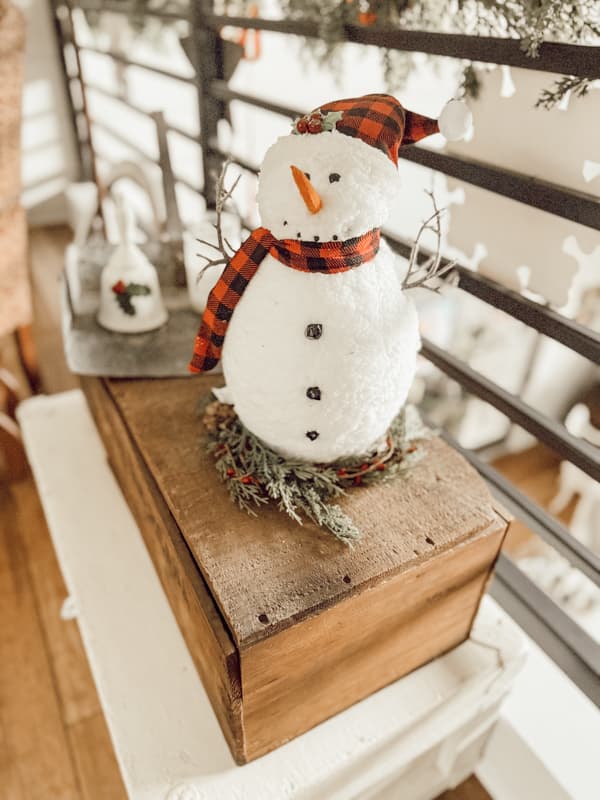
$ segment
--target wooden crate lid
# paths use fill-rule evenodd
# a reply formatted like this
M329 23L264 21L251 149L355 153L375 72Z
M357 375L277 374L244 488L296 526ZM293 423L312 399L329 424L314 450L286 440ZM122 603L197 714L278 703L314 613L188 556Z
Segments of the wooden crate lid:
M351 549L311 523L300 526L272 507L261 508L260 517L251 517L234 506L206 451L206 439L197 411L199 398L222 381L215 375L189 379L108 381L108 388L134 440L140 450L211 591L236 642L241 649L384 579L435 556L473 536L503 528L507 523L496 513L487 487L465 460L438 438L426 442L426 455L415 467L409 479L353 490L340 504L364 533L362 540Z

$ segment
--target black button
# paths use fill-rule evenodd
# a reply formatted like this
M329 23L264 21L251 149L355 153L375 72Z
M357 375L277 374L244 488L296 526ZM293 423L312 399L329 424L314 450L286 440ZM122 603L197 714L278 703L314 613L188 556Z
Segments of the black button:
M315 400L321 400L321 392L320 388L315 386L316 387L309 387L306 392L306 396L310 399Z
M312 323L306 326L305 333L306 337L312 339L318 339L322 336L323 330L322 324L318 323Z
M320 434L316 431L308 431L306 434L307 438L308 438L312 441L316 440Z

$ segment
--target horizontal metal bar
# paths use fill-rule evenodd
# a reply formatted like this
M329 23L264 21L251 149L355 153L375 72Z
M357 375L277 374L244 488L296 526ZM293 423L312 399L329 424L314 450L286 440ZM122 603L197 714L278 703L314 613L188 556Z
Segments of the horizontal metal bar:
M600 480L600 449L587 442L572 435L558 422L549 418L524 402L519 398L483 376L463 362L440 348L427 339L423 339L421 353L447 375L457 381L468 391L489 403L555 451L562 457L572 462L596 480Z
M552 338L596 363L600 363L600 334L577 323L561 315L556 312L504 287L492 280L461 265L456 265L454 269L458 275L460 288L501 310L543 334ZM405 258L409 258L412 247L409 243L386 231L385 238L393 249ZM224 158L231 157L233 162L255 175L259 175L259 168L242 158L230 155L213 145L218 154ZM424 261L432 254L423 247L420 260ZM442 259L442 266L449 263L449 259Z
M405 51L412 51L488 63L501 64L528 69L591 78L600 78L600 60L598 56L598 47L555 43L542 43L537 57L532 58L523 51L521 41L517 39L459 34L451 34L373 26L345 25L345 41ZM320 22L304 20L275 20L207 14L203 17L204 23L215 29L228 26L269 31L321 39Z
M129 109L139 114L150 118L153 112L145 109L129 100L121 95L117 94L97 85L92 82L86 81L86 90L94 92L112 101L118 102L124 105ZM187 139L196 144L200 145L200 136L192 134L179 127L167 122L166 126L168 130L177 134Z
M494 579L489 590L490 594L588 697L600 708L600 646L570 617L520 570L508 556L502 553L497 561Z
M181 176L176 174L175 177L175 183L180 184L184 186L192 192L201 196L204 196L204 186L196 186L186 179Z
M596 363L600 363L600 334L577 323L561 315L556 312L504 287L492 280L461 265L456 265L454 269L459 278L459 287L482 300L501 310L543 334L552 338ZM410 256L412 245L388 232L384 232L385 238L396 252L406 258ZM210 146L223 158L229 157L241 167L255 175L259 174L259 168L242 158L227 153L219 148L214 143ZM424 261L432 254L423 247L420 252L420 260ZM449 264L449 259L442 259L442 266Z
M578 191L543 180L462 156L451 155L423 147L401 147L398 156L403 159L437 171L508 198L600 231L600 200L593 195ZM597 55L600 62L600 47Z
M458 286L463 290L506 313L530 327L570 348L596 363L600 363L600 333L595 331L559 314L548 306L544 306L488 278L461 265L455 265L454 272L458 277ZM410 243L387 231L383 234L393 250L405 258L409 258L412 247ZM419 261L425 261L433 254L422 247ZM441 261L441 266L449 265L450 261L444 257Z
M400 147L399 157L403 159L437 171L508 198L600 231L600 201L596 196L561 186L556 184L462 156L451 155L420 146ZM209 90L222 101L235 100L292 118L302 115L307 111L264 100L242 92L230 90L224 81L213 81ZM598 57L600 60L600 48L598 48Z
M486 481L493 495L513 514L531 530L565 557L576 568L580 570L593 582L600 587L600 557L576 538L554 517L533 501L498 471L483 460L472 451L462 447L452 435L443 430L438 434L468 461Z
M125 146L129 148L142 158L155 164L158 164L158 159L149 154L145 151L136 143L132 141L125 136L118 130L107 124L106 122L90 117L90 122L91 126L99 129Z
M136 11L136 7L122 2L116 2L109 0L104 0L101 2L89 2L89 0L78 0L77 6L85 11L91 11L95 12L108 11L129 16ZM179 21L188 19L186 9L182 9L182 12L153 9L144 2L143 11L140 11L140 15L151 17L167 21Z
M126 66L139 68L175 80L188 84L195 85L196 81L195 76L186 76L163 69L159 67L136 61L114 52L89 45L79 46L81 52L89 52L109 57L114 61Z
M230 89L225 81L221 80L215 80L210 83L209 91L215 97L223 101L239 101L274 113L293 118L303 115L305 111L283 105L241 92Z
M517 292L506 288L489 278L459 265L457 269L459 277L459 287L464 290L515 318L541 333L557 341L595 363L600 365L600 333L585 327L573 320L565 317L549 307L541 305Z
M247 161L242 157L229 153L220 148L215 140L211 140L208 146L210 151L218 155L224 159L229 159L243 169L255 175L259 174L260 170L257 166Z

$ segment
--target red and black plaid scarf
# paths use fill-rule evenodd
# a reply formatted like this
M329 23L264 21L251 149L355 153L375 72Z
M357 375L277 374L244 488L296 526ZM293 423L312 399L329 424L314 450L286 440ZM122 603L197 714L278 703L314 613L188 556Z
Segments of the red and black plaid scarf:
M191 373L205 372L215 367L220 358L227 327L234 310L249 282L256 273L263 259L269 254L288 267L305 272L333 274L349 270L374 258L379 249L380 229L375 229L359 237L340 242L311 243L294 240L277 240L265 227L254 230L231 259L209 296L194 346L194 354L189 366Z

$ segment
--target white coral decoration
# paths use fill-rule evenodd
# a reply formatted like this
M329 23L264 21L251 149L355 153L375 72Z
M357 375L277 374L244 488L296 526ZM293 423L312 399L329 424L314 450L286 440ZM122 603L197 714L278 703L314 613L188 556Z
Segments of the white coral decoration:
M456 141L464 138L472 128L473 122L473 115L466 103L461 100L453 99L448 102L443 108L438 120L439 129L443 136L449 141Z

